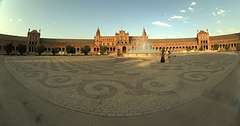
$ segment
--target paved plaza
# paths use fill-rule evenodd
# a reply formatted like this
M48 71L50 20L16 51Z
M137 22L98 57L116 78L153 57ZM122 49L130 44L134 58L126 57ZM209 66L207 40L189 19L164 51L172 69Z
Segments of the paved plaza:
M171 57L169 62L164 64L160 63L158 58L152 59L123 58L109 57L79 57L75 56L69 57L29 57L2 57L2 62L9 73L15 81L17 85L19 85L36 97L48 103L67 111L71 111L85 115L93 116L97 118L117 118L126 119L130 118L147 117L159 113L164 113L169 111L178 109L180 107L198 100L204 96L210 94L239 64L239 57L235 54L226 54L222 53L218 54L177 55L176 57ZM160 122L156 124L162 124Z

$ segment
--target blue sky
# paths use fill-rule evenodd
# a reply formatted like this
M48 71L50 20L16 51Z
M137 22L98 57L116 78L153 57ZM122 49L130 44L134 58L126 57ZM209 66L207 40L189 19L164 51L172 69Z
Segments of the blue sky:
M42 31L41 37L60 38L93 38L97 28L99 26L103 35L114 35L116 31L122 29L127 31L132 35L141 35L143 27L146 28L150 38L162 38L195 37L197 30L204 29L209 29L210 35L216 35L240 32L240 0L143 0L66 0L0 0L0 33L3 34L22 35L26 36L28 28L35 29L41 29Z

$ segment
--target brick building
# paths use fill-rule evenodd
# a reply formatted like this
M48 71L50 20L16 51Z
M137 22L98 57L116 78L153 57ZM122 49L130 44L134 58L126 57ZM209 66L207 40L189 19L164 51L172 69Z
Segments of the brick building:
M107 46L108 52L112 54L123 53L123 54L135 49L139 46L145 43L150 44L153 50L159 51L164 48L165 49L171 51L197 50L213 50L217 44L218 50L225 50L227 46L229 50L236 50L238 44L240 44L240 33L226 35L216 36L210 36L208 31L201 31L197 33L196 37L192 38L165 39L149 39L147 33L145 29L143 29L142 35L138 36L130 36L128 32L121 30L113 36L102 36L99 27L94 38L95 39L57 39L41 38L40 33L42 31L32 30L32 32L29 28L28 32L27 37L13 36L0 34L0 54L5 54L4 46L9 43L12 43L14 47L14 53L17 53L16 48L18 44L23 44L27 46L27 54L35 54L37 47L41 44L45 46L45 53L50 55L54 48L58 48L61 54L66 54L66 46L70 46L74 47L76 51L76 55L81 55L81 49L85 46L90 46L91 50L90 53L94 55L94 54L98 54L102 45Z

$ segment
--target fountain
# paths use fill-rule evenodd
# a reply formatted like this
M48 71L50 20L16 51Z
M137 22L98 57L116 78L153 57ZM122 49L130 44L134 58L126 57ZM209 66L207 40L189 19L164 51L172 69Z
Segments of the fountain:
M152 49L152 47L151 43L147 42L137 42L136 47L136 48L129 50L127 54L123 55L126 57L151 57L160 56L160 52L156 50Z

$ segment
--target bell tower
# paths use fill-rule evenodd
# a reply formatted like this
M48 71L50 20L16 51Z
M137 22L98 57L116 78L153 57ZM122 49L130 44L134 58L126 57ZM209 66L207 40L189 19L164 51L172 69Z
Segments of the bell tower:
M96 33L95 40L95 44L98 45L100 44L101 34L99 27L98 26Z
M145 28L143 28L143 31L142 36L143 40L141 41L146 42L148 41L148 36Z
M146 37L147 35L146 30L147 29L143 28L143 32L142 36Z
M209 40L209 34L208 30L204 31L205 30L201 30L201 31L197 33L197 39L198 49L203 51L204 50L211 50L211 44Z
M39 46L40 42L40 32L42 31L38 30L40 31L34 30L31 31L30 29L28 29L27 42L26 46L27 44L27 52L30 53L35 53L38 46Z

